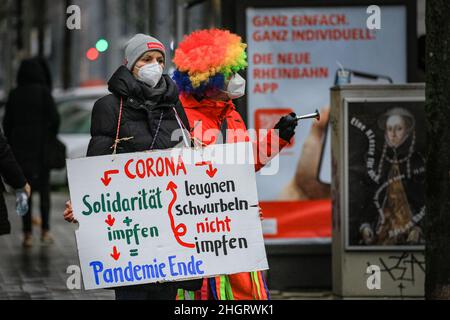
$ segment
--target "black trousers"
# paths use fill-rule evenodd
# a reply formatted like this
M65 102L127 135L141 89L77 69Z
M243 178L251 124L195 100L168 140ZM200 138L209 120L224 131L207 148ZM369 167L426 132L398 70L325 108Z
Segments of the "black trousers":
M42 231L46 231L50 230L50 178L50 170L41 170L38 178L28 177L27 176L27 180L31 182L32 194L39 191L40 201L40 206L42 225ZM29 209L27 213L22 217L23 223L23 233L32 233L32 195L29 198Z

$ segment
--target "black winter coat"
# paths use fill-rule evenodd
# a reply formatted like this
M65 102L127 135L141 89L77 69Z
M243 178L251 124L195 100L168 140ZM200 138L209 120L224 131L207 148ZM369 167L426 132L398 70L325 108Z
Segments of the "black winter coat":
M156 87L152 88L135 79L131 72L122 65L113 75L108 83L108 90L113 93L98 100L93 107L91 122L91 138L88 149L87 156L94 156L112 154L114 142L116 137L120 107L120 97L123 102L123 108L118 139L122 139L117 146L117 153L125 153L172 148L182 140L171 141L172 132L180 128L173 110L174 106L185 127L190 127L186 116L178 98L178 91L174 83L168 75L164 75Z
M172 132L180 128L173 109L175 108L185 128L189 130L189 123L179 100L177 87L168 75L164 75L154 89L135 79L131 72L125 67L121 65L108 82L108 88L111 94L97 100L93 108L91 122L91 138L86 156L95 156L112 154L117 131L121 97L123 102L123 108L119 134L119 139L124 139L117 144L117 153L126 153L171 148L177 145L182 139L171 141ZM198 280L175 282L175 287L190 290L200 290L202 279ZM138 285L144 289L149 286L159 285L163 287L171 284L164 284Z
M5 137L0 130L0 175L9 185L15 189L19 189L24 187L26 183L25 178L9 146ZM10 224L8 220L8 215L6 206L3 194L4 186L0 180L0 235L10 234Z
M6 106L3 123L5 134L17 160L21 166L27 178L33 182L39 180L39 173L48 168L46 156L49 145L58 132L60 120L54 101L52 97L46 76L41 64L36 58L23 61L20 67L17 80L18 84L17 88L13 89L10 93Z

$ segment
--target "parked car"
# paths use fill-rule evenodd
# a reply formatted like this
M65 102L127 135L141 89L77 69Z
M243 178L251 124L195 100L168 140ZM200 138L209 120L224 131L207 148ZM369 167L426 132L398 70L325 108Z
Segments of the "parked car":
M77 88L66 91L59 91L55 90L54 95L55 102L59 113L61 117L60 131L58 137L66 145L67 151L67 157L70 159L85 157L90 139L90 131L91 111L96 100L108 94L107 86L96 86L98 87ZM67 178L66 169L60 170L52 170L51 177L51 184L54 186L59 186L67 184Z

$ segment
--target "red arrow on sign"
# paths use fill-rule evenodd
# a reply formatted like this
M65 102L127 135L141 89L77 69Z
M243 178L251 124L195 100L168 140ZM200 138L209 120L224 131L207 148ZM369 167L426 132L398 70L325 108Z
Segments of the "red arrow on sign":
M110 179L109 175L118 174L119 174L119 170L109 170L104 172L104 176L101 180L105 186L108 186L111 181L111 177Z
M206 172L210 178L213 178L216 173L218 170L217 168L213 168L212 164L209 164L209 167L207 171L206 169Z
M120 255L120 254L117 250L116 246L114 246L113 249L113 253L109 255L113 258L113 259L117 261L119 259Z
M115 222L115 218L112 218L111 214L109 214L108 217L108 219L104 221L111 227L113 226Z
M217 168L213 168L212 163L209 161L203 161L195 164L197 166L203 166L208 165L208 169L206 170L206 174L212 179L218 170Z
M171 191L173 196L168 208L168 213L172 230L177 242L182 246L190 248L195 248L195 244L189 243L184 242L181 238L183 236L187 233L187 229L185 224L181 223L175 226L175 222L172 211L173 205L175 204L177 197L176 188L177 190L177 185L172 181L170 181L166 189Z

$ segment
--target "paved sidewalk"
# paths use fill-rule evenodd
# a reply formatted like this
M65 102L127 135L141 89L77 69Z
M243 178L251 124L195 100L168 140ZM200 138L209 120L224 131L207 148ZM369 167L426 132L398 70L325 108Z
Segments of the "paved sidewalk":
M96 290L92 291L68 290L66 284L69 275L66 271L69 265L79 265L76 249L74 232L77 227L64 221L62 215L64 204L68 197L66 193L54 192L52 196L51 227L55 243L49 246L43 246L40 242L40 226L34 226L34 238L33 247L25 250L22 245L21 219L16 215L14 207L14 198L10 196L6 198L13 234L0 237L0 299L114 299L114 292L110 290ZM38 199L33 202L35 206L34 212L38 213Z

